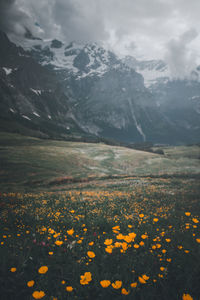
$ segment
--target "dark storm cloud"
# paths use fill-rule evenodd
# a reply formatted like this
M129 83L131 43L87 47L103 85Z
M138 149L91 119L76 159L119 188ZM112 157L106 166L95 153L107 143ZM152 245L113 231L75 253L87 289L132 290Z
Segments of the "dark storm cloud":
M176 56L180 56L179 66L182 61L191 62L192 57L196 60L199 53L200 42L197 34L190 40L183 38L185 32L190 32L190 28L193 28L193 32L200 33L200 20L199 16L200 6L199 0L136 0L28 0L0 0L0 27L9 33L22 34L25 27L31 29L34 34L43 38L59 38L68 42L72 40L102 42L110 48L120 54L128 54L143 58L160 58L167 57L171 66L177 62ZM179 74L180 69L178 65L176 68L171 67L171 71L177 69ZM40 27L34 25L37 21Z
M167 51L166 56L165 58L169 65L170 70L174 77L180 78L184 78L188 74L195 68L196 57L195 57L194 53L189 52L188 49L189 44L198 37L198 32L194 29L190 29L182 34L179 38L170 40L167 45Z
M18 7L15 0L0 0L0 29L5 32L9 34L9 33L22 34L25 32L25 27L29 27L30 20L28 15L22 10Z

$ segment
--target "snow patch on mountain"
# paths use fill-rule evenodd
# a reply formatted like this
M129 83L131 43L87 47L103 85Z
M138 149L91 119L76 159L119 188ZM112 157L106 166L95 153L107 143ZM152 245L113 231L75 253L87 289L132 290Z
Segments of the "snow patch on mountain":
M11 74L13 70L12 68L3 67L2 69L4 70L7 76Z
M30 121L32 120L28 117L29 116L24 115L22 115L22 117Z
M38 117L40 117L40 115L34 111L33 114Z
M40 96L42 92L41 90L37 90L32 88L29 89L38 96Z

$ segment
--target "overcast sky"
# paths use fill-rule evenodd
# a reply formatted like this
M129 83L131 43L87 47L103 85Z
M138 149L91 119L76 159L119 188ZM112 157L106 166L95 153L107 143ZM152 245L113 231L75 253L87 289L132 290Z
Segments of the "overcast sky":
M116 52L121 55L129 54L142 59L154 59L163 58L173 65L177 59L179 64L195 65L197 62L200 63L200 0L0 0L0 28L10 34L18 35L22 35L25 27L29 28L34 34L44 38L58 38L69 42L73 40L90 41L102 42Z

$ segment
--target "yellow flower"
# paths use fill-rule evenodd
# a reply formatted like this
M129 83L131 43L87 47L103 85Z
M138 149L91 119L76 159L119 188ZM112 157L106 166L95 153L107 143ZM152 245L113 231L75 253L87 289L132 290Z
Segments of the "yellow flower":
M107 288L111 283L110 280L103 280L101 281L100 282L100 283L103 288Z
M130 285L133 289L134 288L137 286L137 282L133 282L135 283L131 283Z
M89 258L94 258L95 257L95 253L91 251L88 251L87 254Z
M183 300L193 300L193 296L192 298L189 294L183 294L182 299Z
M62 280L61 283L62 284L64 285L66 282L65 280Z
M63 244L63 241L61 241L57 240L56 242L55 240L55 243L58 247L59 246Z
M27 284L28 287L32 287L35 283L34 280L30 280L32 281L28 281Z
M112 244L113 240L111 239L106 239L104 243L106 246L107 244L107 246Z
M123 295L127 295L131 292L128 291L124 288L122 288L121 292Z
M66 289L67 292L72 292L73 291L73 287L71 286L67 286Z
M167 241L165 242L169 242L167 243L171 242L171 239L169 238L164 239Z
M14 267L13 267L9 270L12 272L16 272L17 269Z
M115 289L120 289L122 285L122 281L117 280L117 282L116 280L113 284L112 282L112 287Z
M53 252L51 251L50 250L49 255L53 255Z
M92 279L92 276L90 272L85 272L83 276L82 274L80 277L81 279L80 280L80 284L84 285L89 284L89 283Z
M73 227L72 229L71 229L67 231L68 235L73 235L74 231Z
M153 220L154 222L158 222L159 219L158 218L154 218Z
M48 267L47 266L43 266L39 268L38 271L40 274L44 274L48 271Z
M34 299L40 299L44 297L45 295L46 294L42 291L34 291L32 295Z
M186 217L187 216L190 216L192 214L189 212L185 212Z

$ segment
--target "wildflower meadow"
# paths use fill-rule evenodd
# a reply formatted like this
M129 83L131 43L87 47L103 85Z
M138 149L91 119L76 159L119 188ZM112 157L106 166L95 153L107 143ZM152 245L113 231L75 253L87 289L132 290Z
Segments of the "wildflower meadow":
M200 299L200 215L198 194L200 190L196 180L187 180L161 179L154 180L146 178L146 184L117 187L117 181L114 188L100 188L94 187L53 192L21 193L1 193L0 252L0 296L1 300L28 299L79 299L83 300L110 299L116 299L167 300L171 299L196 300Z

